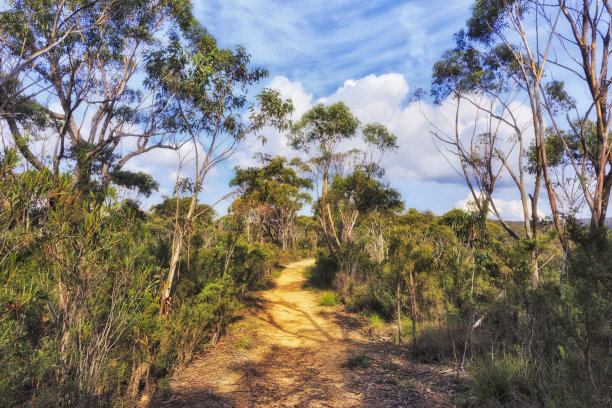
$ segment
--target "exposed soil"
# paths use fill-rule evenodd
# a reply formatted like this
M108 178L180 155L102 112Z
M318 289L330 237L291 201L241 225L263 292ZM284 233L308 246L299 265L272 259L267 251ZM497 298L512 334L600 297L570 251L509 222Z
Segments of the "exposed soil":
M412 362L405 351L393 345L390 339L370 328L361 316L344 312L341 306L323 307L318 305L318 293L303 289L305 268L313 264L313 260L304 260L288 265L283 271L274 288L257 294L255 303L243 313L242 319L235 323L220 344L201 355L188 367L175 375L171 381L171 393L157 403L162 407L447 407L453 406L453 397L461 385L451 370L431 365Z

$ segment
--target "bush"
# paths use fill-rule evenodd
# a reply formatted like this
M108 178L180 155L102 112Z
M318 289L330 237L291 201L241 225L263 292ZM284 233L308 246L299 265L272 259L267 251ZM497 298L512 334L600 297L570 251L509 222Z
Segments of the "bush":
M324 289L331 288L335 278L337 269L338 268L337 261L333 256L330 256L321 251L318 252L315 266L310 269L307 279L310 285L317 288Z

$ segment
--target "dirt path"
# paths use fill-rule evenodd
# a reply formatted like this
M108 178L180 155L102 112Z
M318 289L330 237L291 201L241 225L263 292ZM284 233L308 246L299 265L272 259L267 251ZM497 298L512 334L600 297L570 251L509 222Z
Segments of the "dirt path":
M313 264L313 260L305 260L286 266L273 289L261 293L261 300L244 314L244 318L233 326L230 332L219 345L198 358L187 368L174 376L170 385L174 393L159 404L164 407L407 407L452 406L449 374L434 370L430 367L411 364L388 341L372 339L372 331L366 328L362 318L342 312L342 307L327 308L319 306L317 294L304 289L304 269Z

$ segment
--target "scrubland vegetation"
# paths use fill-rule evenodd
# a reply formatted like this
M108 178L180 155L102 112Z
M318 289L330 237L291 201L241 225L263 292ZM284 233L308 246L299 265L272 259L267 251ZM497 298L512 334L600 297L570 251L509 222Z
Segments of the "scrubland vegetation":
M612 181L610 152L607 61L610 42L610 9L607 2L559 2L477 0L465 30L456 34L456 47L443 55L433 70L432 95L437 102L452 101L458 113L466 104L477 111L473 133L444 132L432 125L432 137L459 159L454 163L474 197L470 210L452 210L440 216L405 208L400 194L386 181L381 159L396 150L398 141L382 123L362 123L343 102L315 106L291 124L292 104L268 88L250 100L245 91L267 76L265 69L251 67L245 49L221 49L194 17L189 4L181 1L14 2L0 13L0 124L4 141L0 165L0 406L129 406L152 396L178 367L189 363L204 346L216 344L252 292L269 288L280 265L293 258L316 257L316 265L309 273L310 286L320 290L321 306L340 305L366 316L371 326L394 325L396 346L406 350L406 358L451 365L468 389L455 403L462 406L609 406L612 402L612 237L605 223ZM283 133L297 158L258 156L259 166L237 167L227 189L231 203L227 213L198 199L213 169L230 158L245 140L258 138L267 126ZM138 201L159 189L152 176L123 169L129 160L156 149L177 151L177 175L173 193L147 210ZM505 221L494 205L495 186L502 174L515 185L525 214L521 222ZM590 97L586 108L565 92L561 76L576 75ZM518 100L532 113L529 124L518 124L512 110ZM569 49L578 60L549 62L549 49ZM347 364L356 367L369 365L367 355L357 354ZM522 27L538 15L542 24L535 34ZM540 218L537 205L549 206L551 217ZM234 343L237 349L247 349L252 342L247 337ZM580 211L590 214L586 223L576 218ZM510 144L499 129L511 128Z

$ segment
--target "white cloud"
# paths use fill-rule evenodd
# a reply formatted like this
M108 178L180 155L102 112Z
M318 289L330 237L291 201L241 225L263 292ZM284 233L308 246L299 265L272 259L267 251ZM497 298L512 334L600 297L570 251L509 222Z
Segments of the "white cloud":
M406 103L410 88L405 76L396 72L380 75L368 75L359 79L348 79L331 95L319 98L316 102L327 104L343 101L362 123L380 122L397 136L399 148L397 152L388 153L381 164L386 168L388 178L397 183L413 180L463 184L463 180L455 170L459 168L457 159L451 151L441 155L442 146L436 146L429 131L434 127L448 134L453 134L456 103L449 99L437 107L426 103ZM297 155L287 144L286 136L268 128L264 133L269 142L264 146L254 142L234 157L232 162L241 166L252 166L257 164L252 157L258 152L289 157ZM292 120L296 120L314 104L313 95L298 81L292 81L286 77L280 76L272 79L269 86L279 90L284 98L292 98L296 109ZM476 108L466 102L461 109L459 117L459 131L463 139L469 139L475 130L480 133L484 128L486 121L482 114L478 117ZM529 118L529 109L520 103L513 107L514 113L528 124ZM509 148L511 129L502 126L499 138L505 148ZM352 139L345 148L362 147L362 143L357 139ZM519 149L515 149L508 160L512 163L517 163ZM500 186L510 181L510 176L503 174Z
M303 85L299 82L293 82L284 76L277 76L273 78L268 87L280 91L284 99L291 99L295 110L294 111L292 117L295 120L299 119L306 111L312 107L313 94L305 92Z
M499 198L493 198L493 202L502 219L509 221L520 221L524 219L522 203L520 200L506 200ZM454 208L465 210L473 210L475 205L474 202L474 198L470 192L465 199L455 203ZM538 216L541 218L545 216L545 212L540 208L538 208ZM495 218L493 214L489 214L489 218ZM531 209L528 205L528 211L531 215Z

